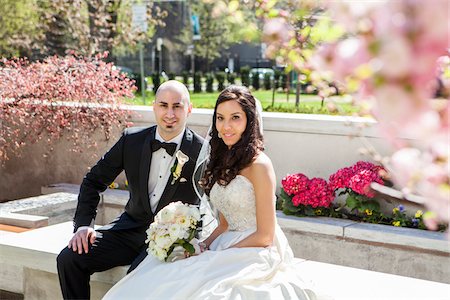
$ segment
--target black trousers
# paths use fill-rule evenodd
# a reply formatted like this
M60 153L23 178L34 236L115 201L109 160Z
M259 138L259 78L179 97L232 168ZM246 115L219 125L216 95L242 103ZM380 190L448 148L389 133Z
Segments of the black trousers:
M146 237L145 228L132 228L134 229L97 231L97 236L94 244L90 245L88 253L79 254L66 246L57 257L57 266L61 289L64 299L90 299L90 277L93 273L107 270L117 266L131 265L129 272L135 268L146 256L146 248L145 241Z

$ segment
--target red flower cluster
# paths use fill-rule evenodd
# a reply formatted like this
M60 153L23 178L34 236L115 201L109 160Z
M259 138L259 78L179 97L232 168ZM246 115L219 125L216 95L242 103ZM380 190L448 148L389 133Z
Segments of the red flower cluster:
M302 174L293 174L285 177L282 181L282 185L285 192L289 195L294 195L292 199L294 206L305 205L309 205L314 208L319 207L329 207L334 199L333 191L325 180L320 178L316 178L308 179L308 177Z
M382 184L384 183L380 175L380 171L384 170L382 166L375 165L369 162L359 161L354 166L340 169L329 177L329 185L333 191L340 188L348 188L359 194L364 195L370 198L374 197L374 193L370 189L370 185L373 181Z
M285 192L289 195L295 195L304 190L307 189L308 181L309 181L308 177L303 174L299 173L297 174L287 175L286 177L282 179L282 185Z

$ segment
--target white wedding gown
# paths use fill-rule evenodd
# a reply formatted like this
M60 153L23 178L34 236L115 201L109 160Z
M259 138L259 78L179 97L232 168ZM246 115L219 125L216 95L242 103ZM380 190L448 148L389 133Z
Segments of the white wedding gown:
M228 248L255 231L256 227L256 217L255 198L253 186L246 177L239 175L225 187L215 184L210 193L210 198L215 207L224 215L229 225L229 230L219 236L210 246L210 250L189 258L171 262L161 262L150 254L136 269L121 280L105 295L104 299L209 299L316 299L314 293L308 289L298 276L293 266L293 254L285 236L277 224L274 241L272 247Z

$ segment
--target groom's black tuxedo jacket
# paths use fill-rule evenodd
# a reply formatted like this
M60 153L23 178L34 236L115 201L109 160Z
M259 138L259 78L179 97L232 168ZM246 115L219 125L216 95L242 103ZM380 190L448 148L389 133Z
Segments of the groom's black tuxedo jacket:
M125 212L109 224L100 229L105 230L116 230L142 227L146 228L155 219L150 207L148 185L152 154L151 147L151 141L155 139L156 126L148 128L130 128L125 131L119 140L97 163L85 176L81 185L78 199L78 203L74 219L74 232L81 226L90 226L95 218L100 197L99 193L104 191L124 169L127 178L130 197L125 207ZM183 153L189 156L189 160L183 167L180 178L172 184L173 175L171 174L157 207L155 214L170 202L181 201L185 203L198 204L199 200L195 192L192 182L192 176L199 153L204 139L186 127L180 148ZM180 182L181 177L187 181Z

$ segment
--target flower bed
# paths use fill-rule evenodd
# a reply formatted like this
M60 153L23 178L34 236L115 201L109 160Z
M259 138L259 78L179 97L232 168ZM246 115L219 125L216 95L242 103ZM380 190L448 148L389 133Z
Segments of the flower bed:
M278 208L282 209L285 214L300 216L323 216L347 219L364 222L422 229L432 228L443 231L447 227L443 225L433 226L433 213L428 211L424 214L422 210L417 210L413 215L407 214L405 207L401 204L394 208L390 214L381 213L379 201L374 190L370 188L371 183L385 184L390 182L385 179L389 176L383 167L369 162L360 161L353 165L340 169L329 177L328 181L321 178L310 178L300 173L286 176L282 181L282 189L280 195L281 200L278 204ZM337 197L342 195L346 196L345 202L340 204L336 201Z

